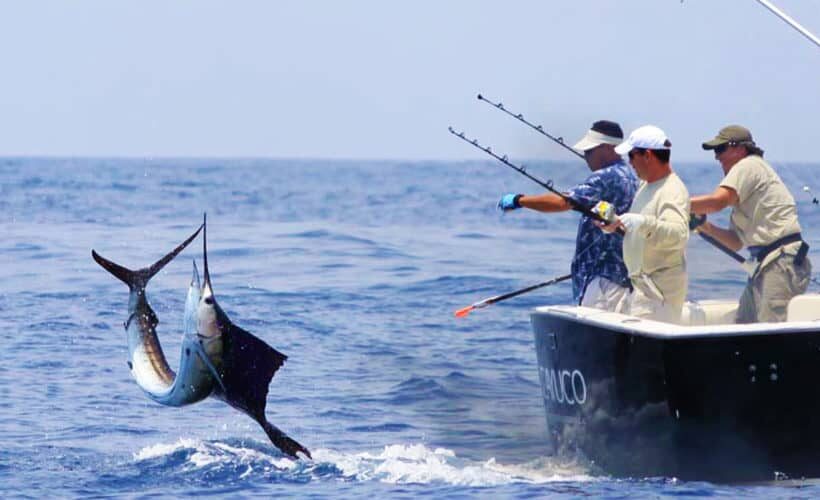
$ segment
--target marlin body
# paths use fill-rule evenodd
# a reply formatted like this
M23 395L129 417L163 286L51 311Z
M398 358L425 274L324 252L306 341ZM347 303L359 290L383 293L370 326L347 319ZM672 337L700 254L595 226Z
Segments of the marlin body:
M128 317L125 323L129 354L128 366L134 379L148 397L161 404L172 406L182 406L200 401L210 395L216 382L215 371L209 368L213 365L196 339L195 331L190 331L191 320L187 318L178 375L169 366L161 346L156 330L159 321L148 301L145 288L152 277L185 248L202 231L201 227L181 244L150 267L135 271L130 270L104 258L92 250L92 256L95 261L129 286ZM195 269L186 304L186 318L195 314L195 305L199 298L198 277Z
M265 412L269 381L287 357L248 332L233 324L215 301L208 271L206 242L203 244L205 268L205 281L201 284L195 263L185 305L182 350L178 374L169 367L155 330L159 322L147 299L146 287L151 278L190 244L205 227L204 223L197 231L173 250L148 268L132 271L104 258L92 250L92 256L97 263L129 286L128 318L125 324L129 349L129 368L134 379L149 398L163 405L182 406L195 403L211 396L220 399L250 416L262 426L272 443L285 453L296 458L299 451L310 457L309 451L266 420Z

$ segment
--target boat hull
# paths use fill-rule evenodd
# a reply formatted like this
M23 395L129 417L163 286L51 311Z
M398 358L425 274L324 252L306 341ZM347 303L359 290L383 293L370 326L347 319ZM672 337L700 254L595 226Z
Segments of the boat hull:
M535 311L532 316L541 385L550 438L559 452L581 452L605 473L631 477L672 476L687 479L737 481L782 478L820 477L820 334L820 330L767 334L699 335L679 338L611 328L578 320L568 315Z

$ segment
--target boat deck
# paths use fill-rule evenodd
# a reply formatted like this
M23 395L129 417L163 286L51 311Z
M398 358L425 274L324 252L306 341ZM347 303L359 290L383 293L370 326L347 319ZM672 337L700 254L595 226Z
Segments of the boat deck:
M687 302L684 307L681 322L677 324L656 321L587 307L562 305L537 307L534 311L534 315L542 314L570 318L578 322L606 329L655 338L680 338L710 336L728 336L817 331L820 327L820 294L805 294L793 298L788 307L788 321L778 323L763 323L737 324L733 322L737 306L737 300L711 300Z

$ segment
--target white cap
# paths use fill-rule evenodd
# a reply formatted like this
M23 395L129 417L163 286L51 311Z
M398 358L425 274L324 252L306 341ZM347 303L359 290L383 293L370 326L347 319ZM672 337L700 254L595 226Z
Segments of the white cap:
M615 147L615 152L620 155L624 155L635 148L662 150L671 148L671 143L663 130L653 125L645 125L634 130L625 141Z
M594 130L589 130L584 137L577 142L573 147L573 149L581 151L586 151L594 148L602 144L618 145L622 140L623 138L613 137Z

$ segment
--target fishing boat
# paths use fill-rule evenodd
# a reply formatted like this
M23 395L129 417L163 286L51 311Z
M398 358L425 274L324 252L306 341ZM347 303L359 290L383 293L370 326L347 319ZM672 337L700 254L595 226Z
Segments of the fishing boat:
M579 306L542 306L531 312L541 389L550 439L557 453L580 452L596 466L610 475L635 477L672 476L687 479L736 481L820 477L820 425L813 425L820 415L820 294L804 294L793 298L788 305L786 323L735 324L738 300L686 302L680 322L672 324ZM500 154L450 127L449 132L560 197L574 210L601 221L601 216L581 205ZM567 275L480 301L454 312L456 317L465 317L472 311L571 278ZM478 99L513 117L573 153L580 154L536 124L479 94ZM820 40L767 0L756 0L819 47ZM696 231L698 235L753 273L756 266L711 236Z
M549 435L558 452L579 451L605 472L620 476L670 476L721 481L820 478L820 425L815 425L820 415L820 294L807 294L794 297L788 304L786 323L734 324L737 301L707 301L686 303L678 325L577 306L550 306L537 308L531 314L543 400L545 405ZM757 1L820 48L819 39L767 0ZM743 265L745 260L717 242L706 239Z
M541 386L550 439L558 452L579 452L607 474L632 477L660 476L725 481L820 477L820 374L820 294L807 294L794 297L788 305L788 321L781 323L733 324L738 301L706 301L686 303L680 324L671 324L578 306L540 306L531 313Z

